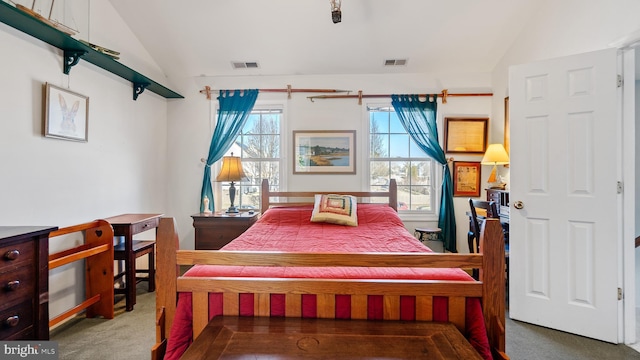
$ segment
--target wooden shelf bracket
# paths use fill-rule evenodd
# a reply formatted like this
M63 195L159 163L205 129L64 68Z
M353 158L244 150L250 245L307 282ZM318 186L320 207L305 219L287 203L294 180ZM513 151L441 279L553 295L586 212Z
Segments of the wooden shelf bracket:
M146 88L151 84L147 83L133 83L133 100L137 100L138 96L143 93Z
M76 65L78 63L82 56L84 56L87 52L88 51L80 50L64 50L64 68L63 70L64 74L68 75L72 67Z

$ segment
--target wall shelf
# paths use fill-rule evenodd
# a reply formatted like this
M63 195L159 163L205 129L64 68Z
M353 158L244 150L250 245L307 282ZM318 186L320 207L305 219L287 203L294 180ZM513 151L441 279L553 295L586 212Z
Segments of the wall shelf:
M55 28L44 23L24 12L7 3L0 1L0 21L14 28L62 50L64 54L64 73L68 74L72 67L82 59L133 83L133 100L146 89L166 98L184 98L183 96L150 79L106 55L99 52Z

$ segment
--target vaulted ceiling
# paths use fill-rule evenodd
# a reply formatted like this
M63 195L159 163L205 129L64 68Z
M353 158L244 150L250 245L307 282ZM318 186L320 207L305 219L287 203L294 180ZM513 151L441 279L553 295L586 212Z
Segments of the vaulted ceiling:
M329 0L191 0L187 1L127 0L110 0L117 11L168 76L241 76L258 75L269 76L292 75L417 73L459 73L490 72L517 36L536 6L536 0L342 0L342 22L333 24ZM233 62L258 62L258 68L233 69ZM384 66L385 61L390 59L406 60L406 66Z

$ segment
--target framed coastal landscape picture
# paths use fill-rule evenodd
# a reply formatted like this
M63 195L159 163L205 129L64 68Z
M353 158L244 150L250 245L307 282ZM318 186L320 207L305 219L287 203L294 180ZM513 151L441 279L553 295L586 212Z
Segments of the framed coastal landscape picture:
M338 131L326 130L306 130L302 131L293 131L293 147L294 174L356 174L356 134L355 130Z

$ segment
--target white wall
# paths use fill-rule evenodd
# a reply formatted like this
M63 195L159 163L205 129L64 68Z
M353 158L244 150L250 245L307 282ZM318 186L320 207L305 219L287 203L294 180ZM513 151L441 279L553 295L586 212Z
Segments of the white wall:
M0 120L0 205L0 226L27 225L50 225L63 227L123 213L140 212L166 212L167 175L167 100L148 91L140 95L137 101L133 101L131 83L83 61L72 68L69 77L62 73L62 51L0 23L0 47L4 56L0 56L0 107L3 111ZM43 109L43 86L46 82L89 96L89 127L88 142L82 143L42 137ZM83 296L82 269L73 268L53 273L50 283L51 313L55 314L76 304ZM92 3L92 14L106 20L93 22L91 31L104 39L114 34L111 30L114 26L123 29L110 4L105 1ZM129 51L138 51L137 59L150 59L131 34L121 30L118 37L110 39L111 43L120 44ZM54 252L73 244L52 239L50 249ZM140 60L137 64L150 71L154 65Z
M296 88L326 88L351 90L354 94L361 89L366 94L414 93L439 92L446 87L451 92L491 92L489 74L406 74L398 75L252 77L197 77L183 80L181 90L186 99L182 101L169 103L169 160L171 172L169 179L169 206L178 223L182 248L194 248L194 233L190 216L199 211L200 193L204 166L199 160L207 155L211 133L209 101L199 92L206 84L216 89L255 88L285 88L289 84ZM285 182L288 190L359 190L365 187L366 179L363 169L365 157L364 145L369 142L364 137L367 122L364 105L358 105L357 99L319 100L312 102L306 97L312 94L293 94L291 99L287 101L286 94L262 93L257 101L278 102L286 106L285 144L283 145L284 161L287 168ZM293 130L357 130L357 175L293 175L291 167L291 139ZM438 107L440 125L444 116L467 115L488 116L491 120L491 108L492 102L490 97L458 97L448 99L448 103ZM457 214L458 249L463 252L468 252L466 238L468 223L465 213L468 206L466 198L455 198ZM406 226L412 231L414 226L437 225L436 217L415 222L407 221ZM469 156L456 156L455 161L480 161L481 155ZM491 171L487 167L483 172L483 184ZM374 103L386 100L364 99Z
M492 76L492 85L494 90L493 107L496 118L502 111L504 97L508 95L508 70L509 66L541 60L598 50L608 48L613 43L637 31L640 27L637 15L640 11L640 2L633 0L592 1L570 0L556 1L550 0L542 0L536 12L532 13L529 21L516 40L499 62L494 69ZM493 128L497 136L503 129Z

